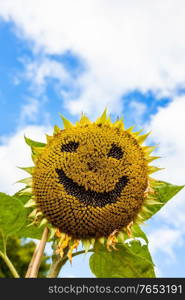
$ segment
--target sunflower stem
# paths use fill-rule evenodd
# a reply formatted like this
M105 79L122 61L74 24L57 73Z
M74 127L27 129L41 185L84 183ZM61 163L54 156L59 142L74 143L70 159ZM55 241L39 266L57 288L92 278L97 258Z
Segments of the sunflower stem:
M0 251L0 255L8 267L14 278L20 278L20 277L17 271L7 255L7 254Z
M64 264L70 259L66 256L65 255L62 259L60 255L55 255L53 259L53 261L51 265L50 269L48 273L47 278L57 278L59 273L60 273L61 268L65 265ZM95 250L92 248L87 251L83 250L77 252L73 254L72 253L72 257L79 256L77 255L83 254L87 252L92 252Z
M37 245L34 252L31 260L25 277L28 278L37 278L39 269L41 262L45 247L47 240L48 240L49 230L46 226L43 232L42 237L40 241Z
M57 278L60 271L63 265L64 264L65 264L64 260L62 259L60 255L57 255L53 260L48 273L47 278Z

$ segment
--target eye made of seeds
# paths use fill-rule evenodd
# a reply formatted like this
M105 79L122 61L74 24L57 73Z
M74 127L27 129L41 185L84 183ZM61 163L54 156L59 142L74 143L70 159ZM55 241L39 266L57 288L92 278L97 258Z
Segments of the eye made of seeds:
M61 152L76 152L78 147L79 147L79 142L75 142L71 141L72 142L69 142L65 144L64 143L61 147Z
M117 146L117 145L113 143L111 146L111 147L107 155L109 157L110 157L120 160L123 156L124 153L120 146Z

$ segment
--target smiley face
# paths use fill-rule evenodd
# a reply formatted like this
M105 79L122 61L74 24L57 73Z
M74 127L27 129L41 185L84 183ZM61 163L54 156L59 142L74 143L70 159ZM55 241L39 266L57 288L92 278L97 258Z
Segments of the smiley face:
M61 130L46 147L45 151L41 154L38 160L33 177L33 188L37 203L41 210L49 221L64 232L71 235L76 238L83 238L99 236L107 236L116 229L120 230L134 219L143 203L144 195L147 185L147 164L142 149L135 138L128 132L105 125L92 123L88 125Z

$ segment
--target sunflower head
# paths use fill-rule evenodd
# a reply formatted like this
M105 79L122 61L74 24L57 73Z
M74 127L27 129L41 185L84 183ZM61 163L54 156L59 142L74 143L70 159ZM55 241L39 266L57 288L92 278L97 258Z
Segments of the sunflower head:
M47 136L47 145L32 146L33 156L35 166L32 170L32 192L37 208L49 222L61 232L73 240L109 237L109 243L113 233L118 232L124 228L128 228L130 224L137 221L138 217L144 206L146 201L146 195L151 188L151 182L149 174L157 170L153 167L149 166L149 162L156 158L149 156L153 148L142 145L148 134L140 135L140 132L133 132L132 128L128 129L124 129L124 125L122 120L118 120L114 123L106 116L106 109L103 114L95 122L91 122L85 115L74 125L63 117L64 129L61 129L55 126L54 136Z

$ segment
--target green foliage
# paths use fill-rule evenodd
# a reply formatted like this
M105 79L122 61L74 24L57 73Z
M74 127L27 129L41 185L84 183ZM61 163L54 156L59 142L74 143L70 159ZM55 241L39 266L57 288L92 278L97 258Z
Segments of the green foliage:
M35 243L32 241L26 241L15 236L12 236L14 237L8 238L7 245L7 253L10 260L14 262L14 265L21 277L24 277L33 254L35 247ZM8 278L12 277L12 275L10 271L6 265L3 261L1 257L0 258L0 278ZM42 260L41 266L39 272L39 277L45 277L47 272L49 268L49 264L47 263L48 259L48 257L44 256Z
M24 224L26 220L26 212L24 207L20 200L15 197L6 195L7 194L1 193L0 194L0 225L1 239L3 234L4 238L5 237L13 234L19 230Z
M39 227L35 225L28 226L30 225L30 220L27 219L27 221L24 225L24 227L23 227L17 232L17 236L19 237L26 238L41 239L41 238L43 231L43 227Z
M26 219L24 224L17 233L18 238L19 237L26 238L41 239L42 234L43 230L43 227L39 227L35 225L31 225L30 227L31 220L28 217L32 210L31 208L24 208L26 213ZM18 193L15 194L16 198L18 198L25 206L26 202L32 197L29 195L23 195L18 192Z
M119 278L117 277L124 278L126 277L131 278L135 277L139 278L143 278L145 277L150 278L155 277L154 266L147 245L141 245L140 241L136 240L124 244L120 244L116 246L117 250L107 251L106 247L102 247L96 250L96 252L91 256L89 261L91 270L95 275L96 277Z
M44 143L35 141L30 139L25 136L24 139L25 137L25 142L31 147L44 147L47 145Z
M162 181L156 181L156 183L154 187L154 194L155 200L159 202L159 204L149 205L146 206L149 211L148 211L144 213L143 212L144 220L146 220L150 218L155 214L172 198L182 189L185 187L183 186L179 186L175 185Z
M10 196L0 192L0 248L2 243L2 238L6 238L6 237L16 233L17 237L40 239L43 231L43 228L39 228L38 226L32 225L30 226L31 221L28 217L28 216L32 210L24 207L24 204L29 200L30 196L26 195L19 195L18 193L13 196Z

